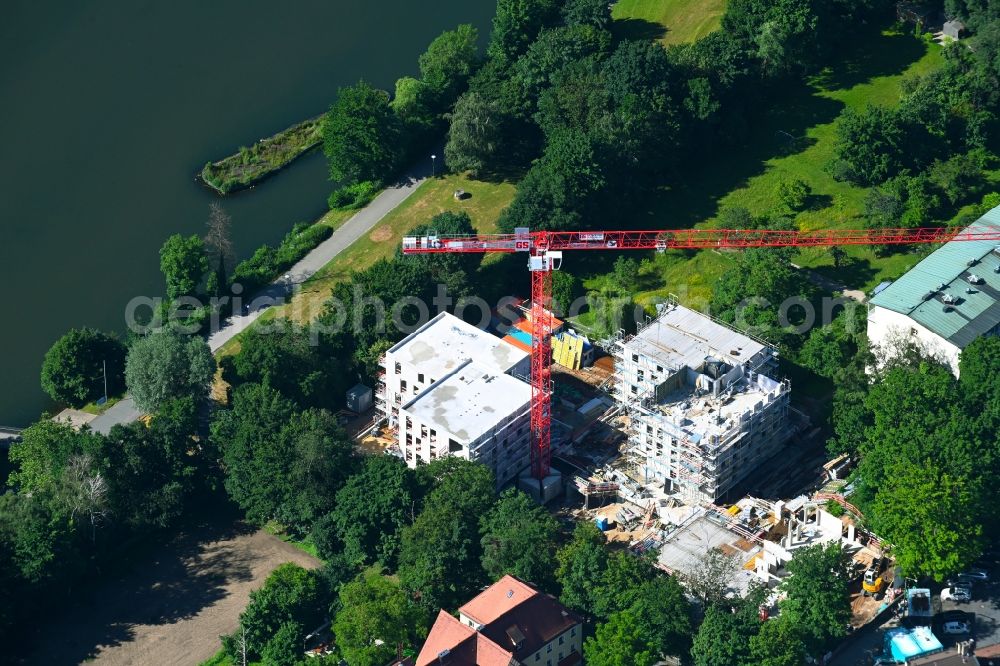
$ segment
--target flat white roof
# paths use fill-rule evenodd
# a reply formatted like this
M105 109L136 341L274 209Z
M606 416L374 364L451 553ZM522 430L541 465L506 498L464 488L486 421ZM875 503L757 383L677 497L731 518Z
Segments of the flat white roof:
M677 304L670 304L662 307L656 320L637 333L625 346L628 351L654 359L665 367L675 370L681 367L700 368L709 356L725 361L732 365L741 364L755 366L750 361L767 350L767 346L712 320L707 316Z
M450 433L459 441L466 444L473 442L508 417L527 410L530 406L531 389L529 384L504 373L499 373L472 361L468 361L450 375L440 380L402 408L401 413L409 414L416 420Z
M479 329L444 311L391 348L386 356L410 365L418 372L424 373L428 380L440 380L470 359L483 368L499 373L505 373L530 355L486 331Z

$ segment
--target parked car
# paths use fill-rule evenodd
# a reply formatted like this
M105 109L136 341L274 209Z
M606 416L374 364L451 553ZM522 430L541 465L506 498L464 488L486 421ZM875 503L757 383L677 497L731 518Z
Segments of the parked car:
M976 582L985 582L989 581L989 576L988 572L982 569L970 569L969 571L958 574L957 577L960 580L964 580Z
M968 623L955 621L945 622L942 626L943 633L950 635L957 635L969 633L969 627Z
M940 594L940 598L942 602L950 599L956 602L961 602L963 603L971 601L971 591L968 587L955 586L943 588Z

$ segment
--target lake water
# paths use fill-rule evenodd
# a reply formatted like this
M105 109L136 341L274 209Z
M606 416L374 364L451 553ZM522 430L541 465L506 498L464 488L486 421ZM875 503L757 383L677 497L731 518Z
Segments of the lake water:
M52 406L39 388L39 369L46 349L69 328L83 325L122 332L125 303L134 296L163 294L157 251L170 233L203 233L209 203L219 199L193 179L203 164L328 108L338 87L364 79L389 90L398 76L417 74L416 58L437 34L460 23L473 23L485 39L496 3L489 0L384 0L374 3L351 0L215 0L56 2L49 0L7 0L0 26L0 282L4 292L0 315L0 425L26 425ZM242 258L263 242L275 242L295 223L322 215L330 188L322 155L316 152L251 190L221 200L231 217L237 254Z

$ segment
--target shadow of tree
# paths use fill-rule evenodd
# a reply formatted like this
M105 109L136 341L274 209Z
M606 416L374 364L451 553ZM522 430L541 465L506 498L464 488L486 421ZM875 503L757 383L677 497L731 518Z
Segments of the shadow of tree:
M672 178L672 183L654 194L637 217L642 228L688 228L717 214L721 198L734 190L747 185L751 179L766 172L768 160L804 151L816 142L805 134L811 127L832 122L842 112L843 103L818 94L814 88L803 82L790 82L774 88L767 105L745 119L753 131L742 145L723 147L711 151L706 159L683 165L684 169Z
M898 74L925 54L926 47L920 40L910 34L894 33L883 34L877 27L867 26L862 31L852 34L849 40L844 41L842 50L835 65L828 67L813 77L811 82L819 88L827 90L845 89L866 82L875 77Z
M668 29L661 24L638 18L626 18L624 19L616 19L612 25L612 33L617 40L656 40L661 39L667 34Z
M816 273L829 280L848 285L865 285L874 278L877 272L871 265L870 260L847 256L842 261L839 269L831 265L820 266L813 269Z
M240 522L216 522L190 527L160 548L144 555L67 608L34 636L25 638L34 649L21 663L79 663L95 658L102 649L121 645L137 638L137 627L143 625L165 626L193 617L228 595L227 588L234 583L252 580L254 566L260 562L261 554L237 540L254 533L257 529Z
M818 211L833 205L833 196L826 194L816 194L814 193L807 196L804 209L806 211Z

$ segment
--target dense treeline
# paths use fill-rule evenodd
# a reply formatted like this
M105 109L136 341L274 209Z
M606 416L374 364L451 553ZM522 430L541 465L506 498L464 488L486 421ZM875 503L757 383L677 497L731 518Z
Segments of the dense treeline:
M745 0L729 3L720 30L695 43L667 50L648 40L615 40L610 31L609 7L584 0L565 2L500 2L486 61L454 108L445 152L450 168L488 176L503 175L527 169L514 202L503 214L499 226L508 231L517 226L564 228L592 225L599 219L605 227L630 215L630 203L676 177L679 166L710 158L712 149L738 143L747 136L749 111L768 95L769 88L823 65L842 30L884 8L883 3L789 0L779 3Z
M395 94L376 89L364 81L338 90L336 101L324 118L321 127L331 180L341 185L330 195L330 208L357 208L368 202L385 182L414 159L415 155L444 131L446 119L469 77L479 65L476 29L469 25L460 25L454 30L446 31L436 38L419 58L420 78L404 77L396 81Z

